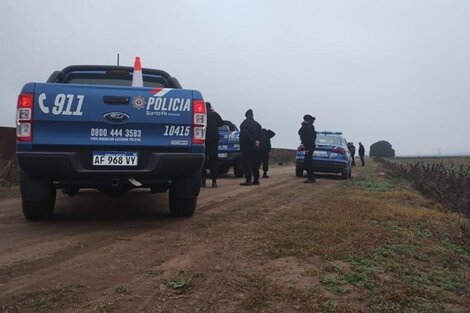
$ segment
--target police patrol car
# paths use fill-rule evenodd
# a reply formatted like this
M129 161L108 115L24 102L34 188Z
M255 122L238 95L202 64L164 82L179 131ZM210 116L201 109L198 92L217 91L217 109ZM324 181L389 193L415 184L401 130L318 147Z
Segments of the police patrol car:
M341 132L336 132L324 131L322 132L317 132L317 136L315 144L315 148L313 156L313 167L315 172L328 173L339 173L343 179L351 178L352 164L352 158L348 148L346 139L343 137ZM302 177L305 169L304 164L305 155L304 146L300 145L297 150L296 159L296 177Z
M224 125L219 128L218 156L219 158L219 172L224 174L229 172L229 169L233 167L235 177L242 177L244 174L242 165L241 161L240 142L240 133L236 125L229 121L223 120Z

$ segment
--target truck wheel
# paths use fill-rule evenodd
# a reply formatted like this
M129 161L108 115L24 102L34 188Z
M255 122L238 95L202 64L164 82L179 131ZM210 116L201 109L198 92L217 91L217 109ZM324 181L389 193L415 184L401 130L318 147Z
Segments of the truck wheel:
M348 179L350 171L346 170L342 170L341 174L341 178L345 180Z
M195 211L197 204L197 197L187 198L182 198L178 196L174 189L170 188L169 195L169 206L171 215L178 217L189 217L193 215Z
M234 175L238 178L240 178L244 176L244 174L243 167L241 165L237 164L235 165L234 166Z
M50 218L54 210L56 195L56 189L51 180L32 177L23 172L20 172L20 185L22 200L22 205L24 217L28 220L42 220Z
M197 196L199 195L200 189L201 174L199 173L192 177L183 178L179 178L173 181L169 189L169 206L171 215L178 217L188 217L193 215L195 211L197 203Z
M303 172L304 170L302 168L296 167L296 177L303 177Z

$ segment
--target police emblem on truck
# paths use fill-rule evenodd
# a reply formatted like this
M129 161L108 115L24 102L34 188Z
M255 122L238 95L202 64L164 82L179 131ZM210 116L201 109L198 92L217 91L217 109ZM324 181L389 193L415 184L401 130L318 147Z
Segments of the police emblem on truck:
M137 96L133 98L133 107L139 110L145 107L146 101L145 103L145 98L141 96Z

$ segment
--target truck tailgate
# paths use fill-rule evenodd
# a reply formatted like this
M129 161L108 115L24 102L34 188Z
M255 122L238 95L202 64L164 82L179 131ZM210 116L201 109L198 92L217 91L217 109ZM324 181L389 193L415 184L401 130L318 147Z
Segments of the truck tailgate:
M82 146L110 146L130 146L135 148L142 147L191 147L192 103L193 91L184 89L140 88L128 87L62 84L45 84L37 83L34 88L34 102L32 131L33 135L33 146L39 145L72 146L76 148Z

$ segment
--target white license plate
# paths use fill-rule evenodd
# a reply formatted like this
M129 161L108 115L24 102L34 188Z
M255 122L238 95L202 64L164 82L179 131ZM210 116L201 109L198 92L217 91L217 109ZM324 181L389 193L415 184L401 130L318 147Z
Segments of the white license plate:
M328 155L326 151L314 151L314 156L319 157L327 157Z
M227 153L218 153L218 157L221 158L227 158Z
M138 152L93 152L93 165L96 166L137 166L138 162Z

